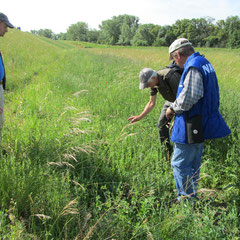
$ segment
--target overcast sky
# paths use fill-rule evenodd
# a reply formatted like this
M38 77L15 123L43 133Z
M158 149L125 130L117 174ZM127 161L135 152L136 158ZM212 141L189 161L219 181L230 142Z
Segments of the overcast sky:
M44 29L50 29L55 33L66 32L69 26L78 22L87 22L89 29L99 29L98 27L101 23L103 21L119 15L126 14L139 17L141 24L150 23L157 24L162 26L175 24L176 20L206 17L211 17L216 20L225 19L230 16L240 16L240 0L176 0L118 0L59 0L2 0L0 6L0 12L6 14L13 25L18 26L24 31Z

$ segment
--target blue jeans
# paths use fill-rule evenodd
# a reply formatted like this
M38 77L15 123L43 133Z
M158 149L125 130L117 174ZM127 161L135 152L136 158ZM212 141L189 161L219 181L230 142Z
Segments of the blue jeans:
M196 193L195 190L197 186L200 170L202 153L203 147L203 143L195 144L183 144L175 143L174 146L174 150L171 163L173 170L175 182L178 194L178 198L179 202L181 199L181 195L189 197L196 197Z

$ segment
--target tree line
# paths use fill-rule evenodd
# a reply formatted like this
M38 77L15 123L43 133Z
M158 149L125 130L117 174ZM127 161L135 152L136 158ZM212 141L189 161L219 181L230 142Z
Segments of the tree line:
M137 46L168 46L177 38L183 37L189 39L195 47L215 47L240 48L240 18L237 16L232 16L224 20L215 21L212 17L177 20L174 24L162 26L153 24L140 24L138 17L124 14L126 15L113 16L111 19L105 20L99 25L99 30L93 29L89 29L88 24L84 22L78 22L69 26L66 33L55 34L49 29L31 30L32 33L38 35L57 40L62 40L81 41L112 45Z

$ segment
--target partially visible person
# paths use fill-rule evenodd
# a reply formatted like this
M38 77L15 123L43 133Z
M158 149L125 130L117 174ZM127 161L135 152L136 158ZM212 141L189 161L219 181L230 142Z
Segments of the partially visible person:
M4 122L4 98L3 91L5 90L6 86L6 75L2 56L0 51L0 144L2 141L2 130ZM8 27L10 28L14 28L14 26L9 22L8 18L5 14L1 13L0 14L0 36L3 37L4 37L5 33L9 32L8 31Z
M132 123L136 122L140 120L146 116L155 106L157 96L158 91L162 97L166 100L164 104L158 121L159 137L161 143L167 147L169 157L172 152L172 148L170 143L169 128L169 123L171 122L171 118L167 119L166 115L166 111L172 102L176 99L176 95L181 75L183 70L173 62L169 66L158 71L153 70L150 68L145 68L140 71L139 78L140 84L138 89L150 88L150 97L149 101L140 115L135 116L131 116L128 120Z
M169 54L170 60L174 60L184 71L181 78L176 99L167 110L166 117L170 119L175 115L175 119L171 137L171 139L174 143L174 150L171 163L173 170L175 182L178 194L178 199L180 202L182 197L197 197L196 188L198 183L204 140L224 137L229 135L231 132L224 120L219 112L219 90L217 77L214 68L208 60L193 48L191 43L186 38L181 38L174 41L169 48Z

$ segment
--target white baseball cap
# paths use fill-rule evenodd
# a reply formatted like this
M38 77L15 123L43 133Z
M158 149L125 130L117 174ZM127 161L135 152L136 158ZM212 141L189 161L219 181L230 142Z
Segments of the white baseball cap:
M189 41L189 40L185 38L180 38L178 39L177 39L170 45L169 50L169 57L170 61L172 59L171 54L172 53L182 47L190 45L191 47L192 43L190 42Z

